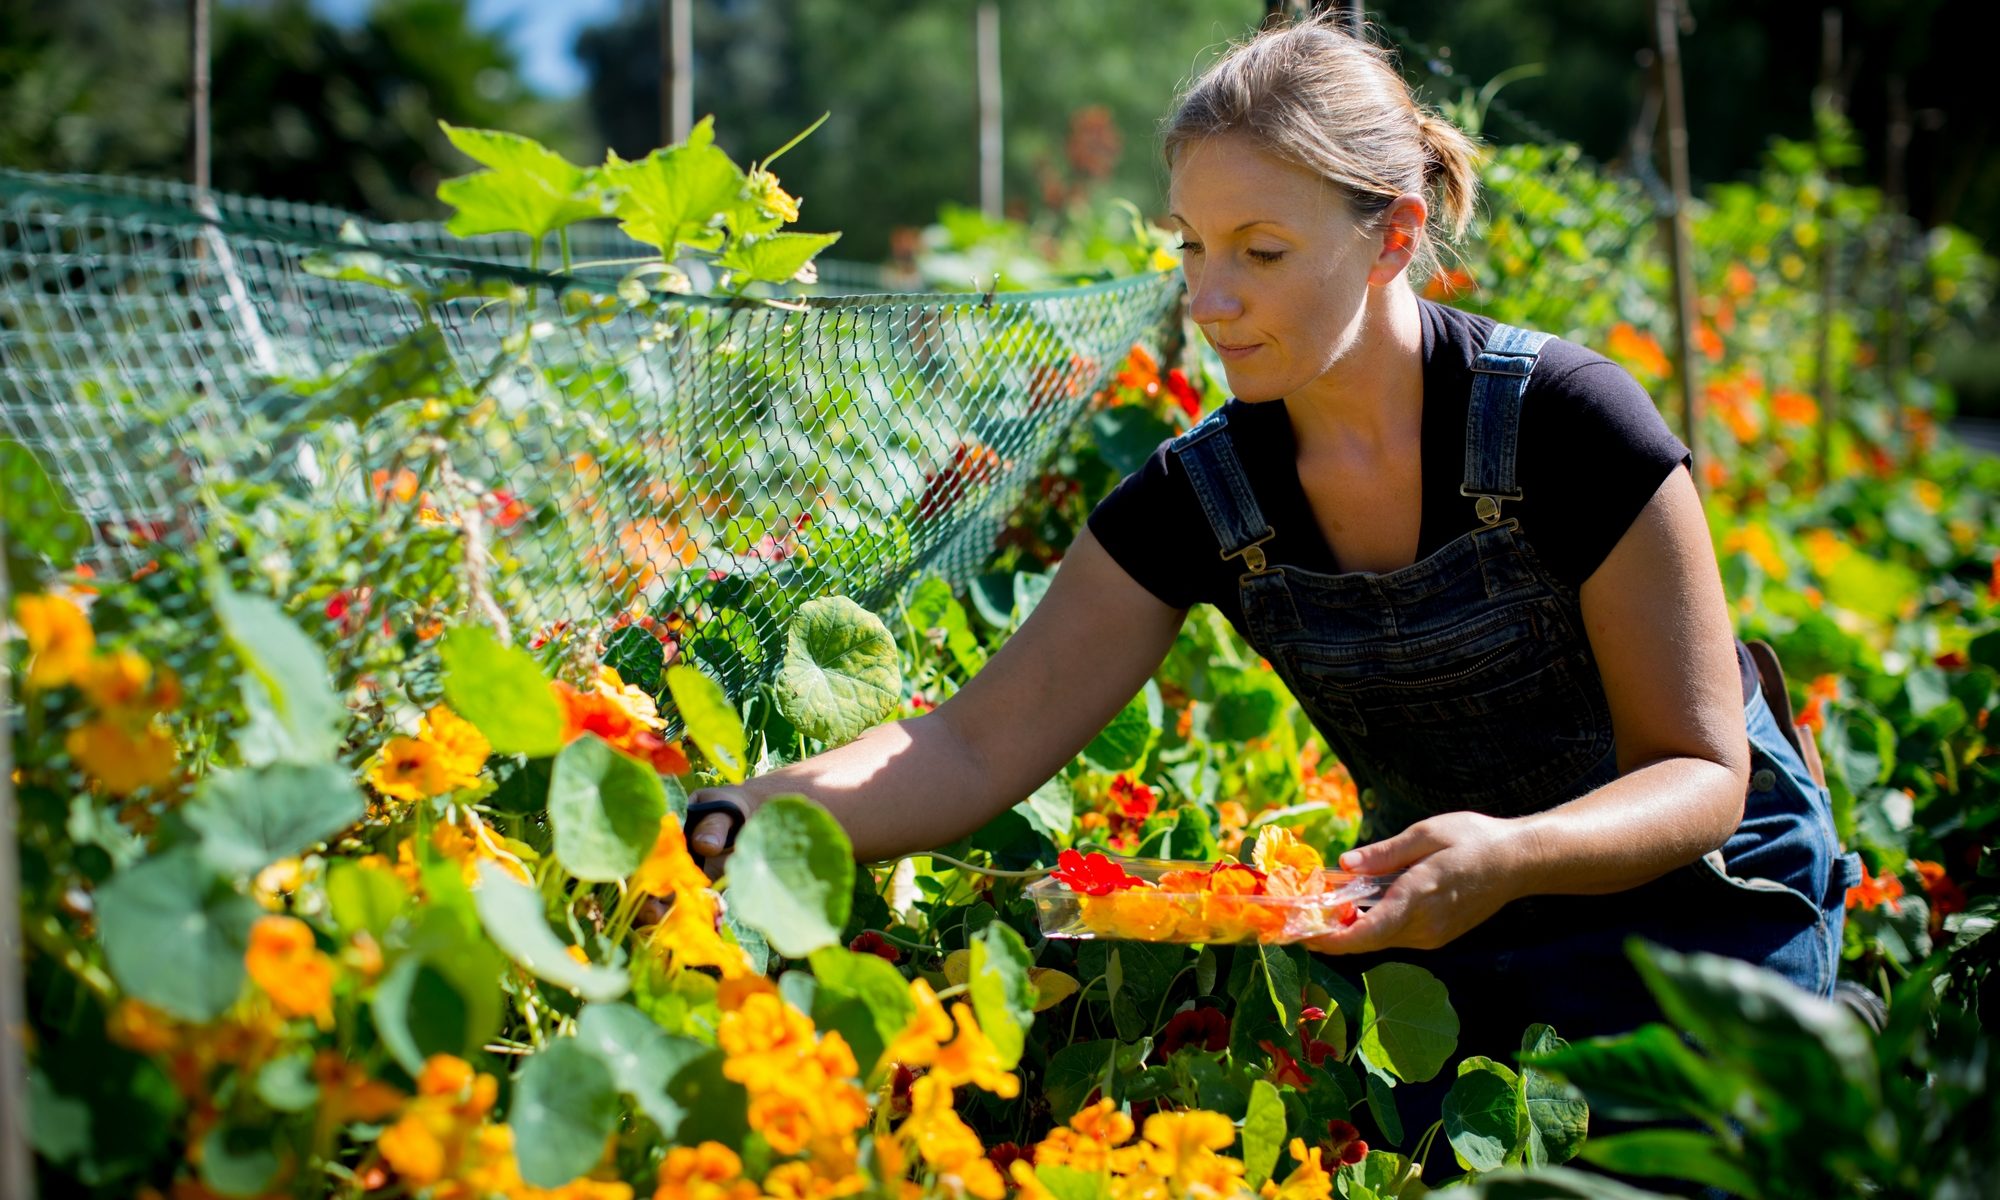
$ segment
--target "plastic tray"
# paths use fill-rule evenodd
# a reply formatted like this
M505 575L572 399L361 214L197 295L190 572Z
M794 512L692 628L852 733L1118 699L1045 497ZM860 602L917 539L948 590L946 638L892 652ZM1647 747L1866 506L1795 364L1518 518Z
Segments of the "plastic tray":
M1369 876L1334 870L1317 871L1319 893L1310 895L1226 894L1213 891L1164 890L1158 884L1171 871L1207 872L1216 863L1128 858L1106 855L1107 859L1150 886L1094 895L1079 893L1052 875L1025 889L1035 905L1041 931L1046 937L1213 944L1257 942L1279 944L1316 938L1352 924L1360 912L1372 907L1401 873Z

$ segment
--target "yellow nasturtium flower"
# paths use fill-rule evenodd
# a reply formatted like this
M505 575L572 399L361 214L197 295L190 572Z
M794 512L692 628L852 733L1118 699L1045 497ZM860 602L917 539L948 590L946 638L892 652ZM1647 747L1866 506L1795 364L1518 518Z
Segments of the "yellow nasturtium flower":
M25 637L30 657L23 683L29 690L59 687L70 683L88 666L95 648L95 639L85 614L76 604L64 597L44 594L29 594L16 597L14 608L15 622Z
M134 730L119 722L98 717L72 730L65 739L65 749L87 774L112 795L127 796L144 788L159 786L173 777L179 752L172 737L154 721Z
M259 918L252 927L245 962L250 978L269 997L276 1011L287 1017L311 1017L324 1029L332 1026L331 998L336 967L332 959L317 949L310 926L291 916L272 915Z

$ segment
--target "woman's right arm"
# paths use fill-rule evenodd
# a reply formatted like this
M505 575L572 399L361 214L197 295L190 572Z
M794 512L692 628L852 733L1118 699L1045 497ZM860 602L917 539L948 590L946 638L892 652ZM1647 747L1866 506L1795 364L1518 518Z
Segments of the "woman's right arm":
M876 861L940 846L971 833L1047 781L1094 737L1146 682L1169 651L1186 614L1151 595L1109 556L1086 528L1072 544L1042 601L1014 635L959 692L925 716L879 725L852 742L732 787L703 789L695 799L728 798L750 813L769 795L801 793L825 807L845 827L859 861ZM711 814L692 830L691 847L718 874L728 820Z

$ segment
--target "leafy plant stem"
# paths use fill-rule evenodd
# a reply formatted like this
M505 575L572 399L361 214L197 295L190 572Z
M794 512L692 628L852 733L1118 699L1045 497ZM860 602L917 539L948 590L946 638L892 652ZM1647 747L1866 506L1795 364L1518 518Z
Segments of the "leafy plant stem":
M1437 1134L1443 1127L1443 1122L1440 1120L1433 1123L1426 1131L1413 1152L1411 1161L1417 1163L1420 1169L1427 1169L1428 1163L1428 1156Z
M1191 963L1179 971L1169 982L1163 992L1160 1003L1156 1010L1156 1015L1151 1028L1158 1030L1161 1026L1165 1016L1167 1003L1170 1001L1173 989L1180 979L1195 969L1195 965Z
M1075 1044L1078 1021L1085 1007L1083 1002L1091 988L1097 984L1104 983L1108 984L1107 976L1100 974L1085 983L1075 996L1076 1007L1073 1013L1067 1044Z
M117 989L105 971L90 961L67 931L63 929L54 914L44 914L40 919L26 924L25 928L29 938L38 949L56 959L104 1005L110 1006L117 998Z
M997 878L1022 879L1030 880L1039 879L1052 873L1053 868L1040 868L1021 871L1014 871L973 865L936 851L930 851L920 855L912 855L903 857L926 857L943 862L960 871ZM870 866L891 866L903 860L899 858Z
M941 1001L967 993L969 989L969 984L957 984L946 988L936 994L936 998Z

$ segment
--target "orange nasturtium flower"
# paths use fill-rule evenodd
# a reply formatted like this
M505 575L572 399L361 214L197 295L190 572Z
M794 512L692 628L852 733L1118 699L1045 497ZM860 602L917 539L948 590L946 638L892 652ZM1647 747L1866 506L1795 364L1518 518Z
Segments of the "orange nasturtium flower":
M429 709L420 723L417 738L437 748L440 763L449 772L462 781L458 786L470 786L475 780L491 753L490 743L476 727L443 704L438 704Z
M172 737L155 722L149 721L134 731L119 721L97 718L71 730L64 741L67 752L89 776L114 796L127 796L146 787L159 786L173 777L179 752Z
M446 753L435 744L418 738L397 736L392 738L381 747L369 772L368 782L382 796L414 802L451 791L458 774L451 769Z
M654 845L629 881L629 886L638 892L663 897L706 888L709 883L707 875L693 860L689 852L680 820L671 813L662 816Z
M259 918L252 927L245 962L250 977L267 995L278 1012L287 1017L312 1017L323 1029L332 1027L331 999L335 970L333 960L317 949L311 928L296 918L274 915Z
M1609 331L1608 346L1611 357L1619 360L1636 373L1657 378L1671 374L1671 363L1655 338L1638 330L1630 323L1620 322Z
M694 1147L672 1147L659 1168L658 1186L653 1200L757 1200L762 1192L755 1182L743 1178L741 1158L732 1150L720 1142L708 1141Z
M95 638L83 610L67 598L44 594L25 594L15 598L14 618L26 641L30 658L23 685L30 690L64 686L76 678L88 665L95 648Z
M1864 862L1861 882L1847 890L1845 904L1848 909L1861 908L1870 912L1886 904L1892 913L1900 911L1899 899L1905 892L1900 880L1896 875L1872 876Z
M178 679L165 667L156 668L130 649L120 649L94 657L76 676L76 684L93 706L109 718L133 726L143 725L152 716L168 712L178 706L181 696Z

